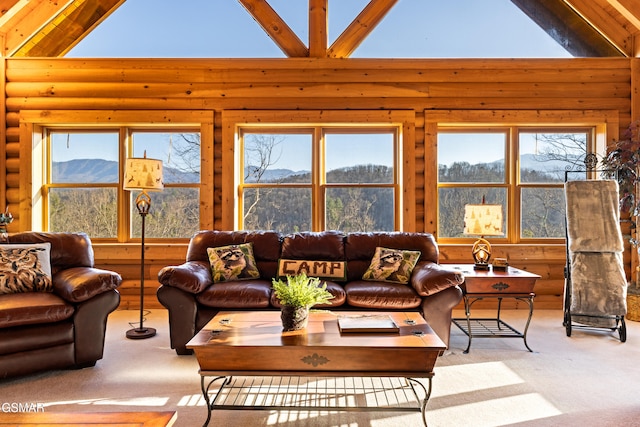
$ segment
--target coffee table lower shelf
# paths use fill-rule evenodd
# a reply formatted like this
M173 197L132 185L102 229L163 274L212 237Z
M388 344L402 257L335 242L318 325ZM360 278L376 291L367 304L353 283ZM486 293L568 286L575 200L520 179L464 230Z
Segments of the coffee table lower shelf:
M214 409L236 410L248 410L345 411L361 412L365 411L406 412L414 411L422 414L423 424L427 426L425 411L431 391L433 375L425 376L426 385L414 378L406 377L355 377L333 376L279 376L243 376L221 375L211 372L201 372L201 384L203 396L207 405L208 412L204 427L209 424ZM215 384L220 384L217 388L211 388Z

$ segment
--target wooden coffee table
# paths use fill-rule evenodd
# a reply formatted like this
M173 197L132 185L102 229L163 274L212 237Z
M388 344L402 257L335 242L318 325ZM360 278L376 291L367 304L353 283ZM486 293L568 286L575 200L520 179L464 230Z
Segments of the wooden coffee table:
M363 410L392 411L420 411L426 427L425 409L431 392L433 371L437 358L447 348L418 312L336 312L312 310L307 328L301 331L283 332L279 311L233 312L220 312L187 344L187 348L193 349L200 367L202 393L207 404L208 413L204 426L209 425L212 409L289 409L346 411ZM377 332L341 333L338 327L338 316L367 316L388 314L399 327L399 332ZM215 381L221 381L220 387L211 400L209 389ZM415 378L427 378L427 387ZM346 394L357 395L346 399Z

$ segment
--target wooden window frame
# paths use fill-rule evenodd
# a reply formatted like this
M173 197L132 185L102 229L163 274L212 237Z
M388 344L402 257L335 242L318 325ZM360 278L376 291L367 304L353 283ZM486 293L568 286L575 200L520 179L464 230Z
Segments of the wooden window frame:
M342 128L357 131L357 128L368 129L378 127L386 129L397 128L397 141L395 165L396 181L395 229L410 231L415 230L415 180L412 175L415 168L415 113L407 111L362 111L248 111L223 111L222 118L223 133L222 144L222 225L224 229L239 229L241 225L241 216L239 198L239 187L241 183L240 170L242 151L240 136L241 129L251 127L272 129L278 127L289 128L294 127L331 130ZM315 228L320 224L314 223ZM319 209L316 205L312 209Z
M504 243L529 244L538 242L547 243L560 243L564 239L543 238L521 238L520 221L520 193L522 188L529 188L537 185L519 182L519 165L517 150L513 151L514 144L518 144L518 138L512 133L530 129L556 130L579 129L593 129L592 142L596 153L601 156L606 152L608 143L617 140L619 132L619 115L617 110L599 110L583 111L579 110L487 111L448 111L425 111L425 152L431 154L431 158L437 159L437 138L440 129L491 128L509 128L512 134L507 149L511 151L506 158L509 163L505 165L505 173L512 175L507 178L509 190L508 222L509 226L508 237L504 239ZM425 199L436 201L433 205L438 206L438 171L437 160L429 167L425 167L425 181L434 184L425 189ZM432 234L438 237L438 208L430 210L425 209L426 223L433 224ZM438 238L438 242L446 244L457 243L468 243L464 238ZM561 186L557 185L546 185L544 187ZM426 153L425 158L430 157Z
M199 228L213 228L213 132L214 124L213 111L75 111L55 110L57 111L31 111L20 113L20 154L21 164L27 165L20 177L20 191L22 195L19 209L21 230L46 230L44 187L47 181L44 167L47 161L46 150L46 129L56 129L87 131L110 129L119 129L121 139L127 139L126 131L150 130L167 131L190 128L199 130L201 138L201 181L199 185L200 201L200 221ZM126 196L122 187L123 166L127 153L121 150L118 190L118 239L95 239L123 243L140 240L128 237L130 226L129 215L130 211Z

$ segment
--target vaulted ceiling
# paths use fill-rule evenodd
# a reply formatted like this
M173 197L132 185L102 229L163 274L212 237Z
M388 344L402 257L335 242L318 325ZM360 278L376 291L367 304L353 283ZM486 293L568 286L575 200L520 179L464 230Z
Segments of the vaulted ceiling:
M577 57L600 57L617 56L640 57L640 0L510 0L569 52ZM0 0L0 40L3 55L9 57L54 57L63 56L126 0ZM303 42L269 4L268 0L238 0L288 57L348 57L384 17L399 0L371 0L358 16L330 46L327 41L327 10L330 0L309 0L309 41Z

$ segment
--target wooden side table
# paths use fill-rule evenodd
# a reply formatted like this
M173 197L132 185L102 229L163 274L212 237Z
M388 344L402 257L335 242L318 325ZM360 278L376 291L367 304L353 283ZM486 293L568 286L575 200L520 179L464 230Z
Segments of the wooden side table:
M464 354L469 352L473 338L522 338L527 349L532 351L527 342L526 337L533 313L535 293L533 291L536 281L541 276L509 266L503 270L497 270L492 267L488 270L474 270L473 264L449 265L447 266L461 271L465 277L465 281L461 286L463 293L463 298L466 318L452 318L453 323L468 336L468 344ZM520 332L500 319L501 303L503 298L510 298L526 302L529 308L529 312L524 331ZM494 298L498 300L497 314L495 318L471 318L471 308L474 303L485 298Z

